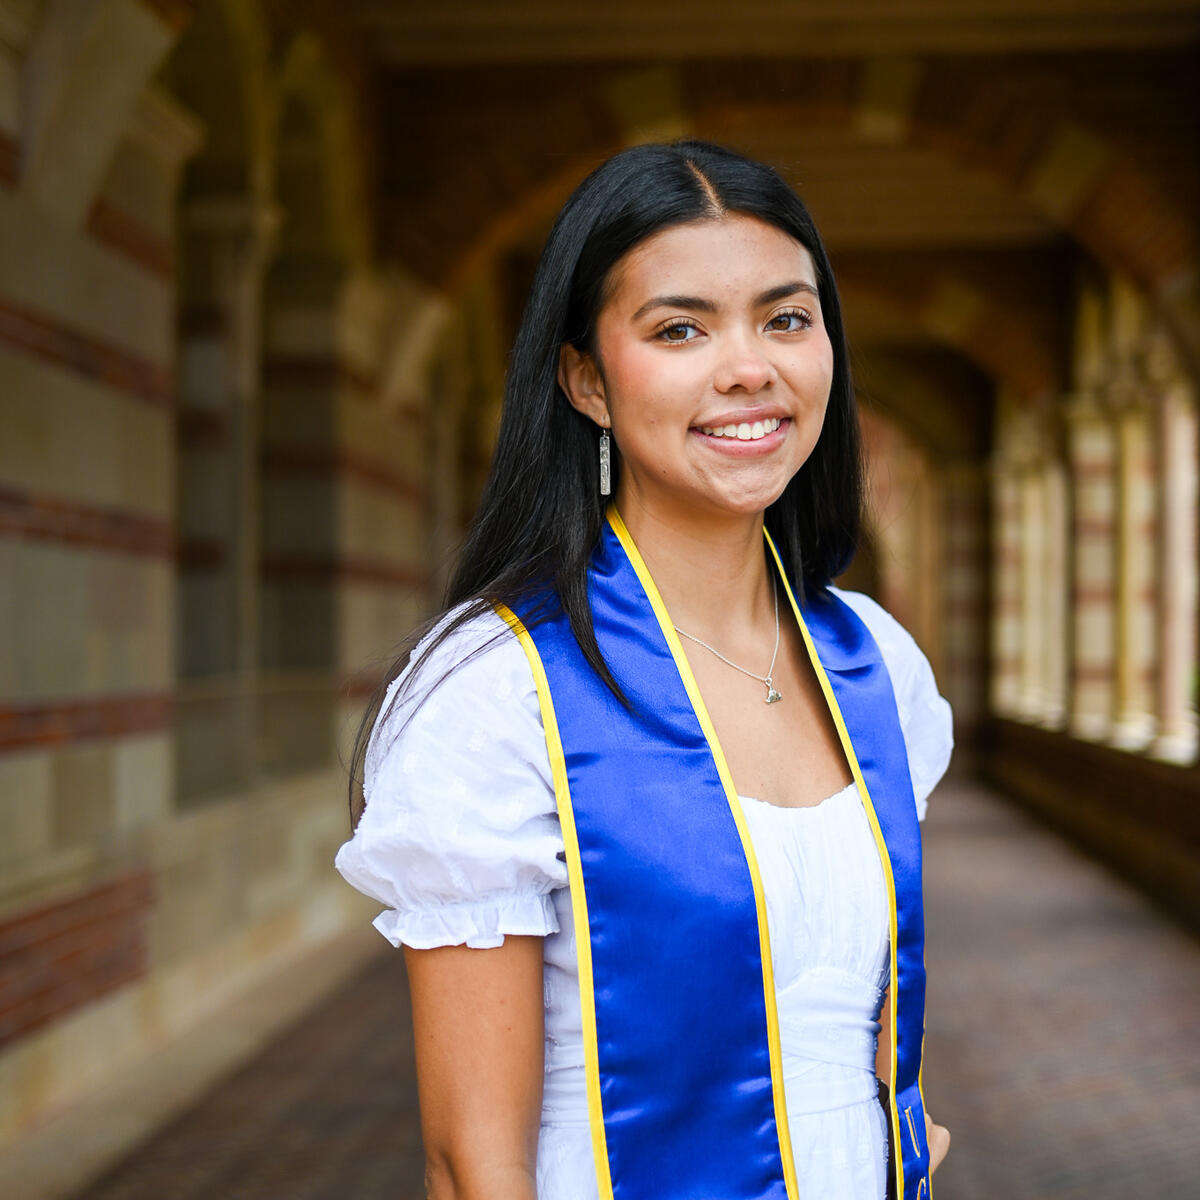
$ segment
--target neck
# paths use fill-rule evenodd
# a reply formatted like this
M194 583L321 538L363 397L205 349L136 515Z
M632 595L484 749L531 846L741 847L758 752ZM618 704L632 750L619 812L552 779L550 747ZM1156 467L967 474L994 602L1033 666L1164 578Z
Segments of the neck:
M762 513L732 514L719 519L672 520L637 503L636 498L619 497L618 509L664 601L673 622L691 633L728 638L774 622L773 594L765 554Z

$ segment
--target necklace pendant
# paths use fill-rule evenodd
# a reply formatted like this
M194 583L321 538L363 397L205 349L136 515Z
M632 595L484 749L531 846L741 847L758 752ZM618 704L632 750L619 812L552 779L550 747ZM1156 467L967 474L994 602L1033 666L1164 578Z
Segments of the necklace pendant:
M766 680L767 692L765 703L770 704L776 703L782 699L781 695L774 687L770 680Z

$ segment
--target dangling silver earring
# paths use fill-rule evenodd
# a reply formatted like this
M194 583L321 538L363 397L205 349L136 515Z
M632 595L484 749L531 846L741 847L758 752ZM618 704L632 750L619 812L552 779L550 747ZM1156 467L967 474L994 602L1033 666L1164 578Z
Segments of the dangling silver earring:
M599 446L600 482L600 495L605 496L611 495L611 456L609 431L605 428L601 430Z

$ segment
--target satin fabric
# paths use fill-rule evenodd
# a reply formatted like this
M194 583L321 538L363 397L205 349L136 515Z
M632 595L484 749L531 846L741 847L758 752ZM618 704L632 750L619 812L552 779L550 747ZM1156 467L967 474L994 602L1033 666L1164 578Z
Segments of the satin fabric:
M893 1142L899 1134L899 1157L903 1166L905 1200L926 1200L930 1193L923 1097L920 1086L926 985L920 832L904 740L890 677L873 636L852 608L830 592L810 595L800 613L836 701L836 710L850 742L867 796L867 808L879 842L892 896L892 981L895 1056L890 1091L895 1100L893 1107Z
M702 701L657 592L618 516L612 511L589 569L589 593L597 642L629 705L622 705L585 660L561 610L546 595L519 606L514 623L541 683L539 687L552 762L559 761L556 788L573 885L584 997L584 1034L599 1194L617 1200L798 1200L785 1111L765 909L744 817ZM889 884L895 883L903 917L892 907L893 980L899 980L895 1096L909 1110L918 1153L903 1153L906 1200L928 1196L918 1078L924 994L919 835L902 732L886 666L868 630L848 606L828 593L795 610L807 642L827 674L836 720L858 755L867 806Z

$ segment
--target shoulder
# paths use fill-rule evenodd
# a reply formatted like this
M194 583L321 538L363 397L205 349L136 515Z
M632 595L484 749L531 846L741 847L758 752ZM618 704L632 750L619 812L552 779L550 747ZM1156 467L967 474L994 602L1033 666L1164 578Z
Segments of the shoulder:
M918 816L924 817L929 793L947 769L954 744L952 710L946 699L941 695L928 659L908 630L878 602L864 593L830 586L830 591L852 608L867 627L878 645L891 681L907 749Z
M488 607L467 615L470 606L465 603L452 608L442 615L415 646L407 666L393 682L392 689L402 695L410 691L420 699L432 693L438 681L454 679L475 682L485 680L499 685L520 683L529 673L519 642L508 624L495 609Z
M828 589L851 608L867 627L879 647L899 701L909 699L914 688L933 686L933 672L927 657L909 631L886 609L877 601L865 593L832 587Z
M850 606L869 629L878 644L886 659L891 656L919 654L924 657L914 638L902 624L877 601L866 593L839 588L830 584L829 591Z
M399 812L433 842L468 827L521 822L553 810L552 780L533 674L517 639L498 613L488 610L457 624L462 608L448 612L417 645L410 663L389 689L373 728L364 767L364 808L359 828L370 830L377 822L391 823Z
M536 691L528 661L513 631L494 609L488 608L463 619L468 606L464 604L448 610L417 643L404 670L389 684L372 732L364 766L364 784L368 796L379 767L396 741L413 725L425 728L451 721L459 732L480 739L489 720L506 713L515 718L536 707Z
M547 934L558 927L548 893L567 884L551 774L532 673L519 643L503 619L490 610L454 624L465 612L460 608L447 613L416 646L410 666L391 684L372 732L364 772L364 809L353 835L341 848L334 863L349 883L390 908L375 924L393 942L419 947L465 943L476 947L500 945L505 934Z

